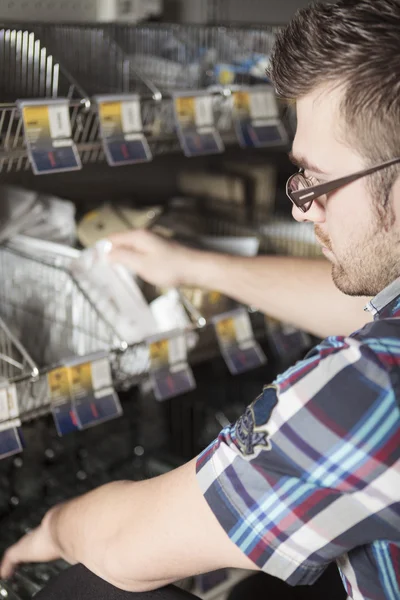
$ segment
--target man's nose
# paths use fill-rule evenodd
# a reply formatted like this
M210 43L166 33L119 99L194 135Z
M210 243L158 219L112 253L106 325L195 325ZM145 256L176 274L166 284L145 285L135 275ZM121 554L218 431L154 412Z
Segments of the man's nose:
M325 211L323 206L317 201L319 200L314 200L311 206L307 212L303 212L303 211L293 204L292 211L292 215L295 220L299 222L311 222L315 224L318 223L323 223L325 220Z

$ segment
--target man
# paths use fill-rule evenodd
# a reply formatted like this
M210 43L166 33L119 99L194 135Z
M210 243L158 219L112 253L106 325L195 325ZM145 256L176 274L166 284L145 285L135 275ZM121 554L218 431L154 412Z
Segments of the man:
M337 561L348 597L378 600L400 598L400 276L400 82L400 5L398 0L343 0L333 5L314 5L300 12L278 39L271 65L271 76L280 95L297 101L298 127L293 146L293 159L304 169L287 183L295 219L312 221L332 269L333 280L338 288L349 295L376 295L369 307L376 320L348 337L329 337L305 359L266 387L235 425L225 429L200 457L177 470L149 481L112 483L52 510L37 529L6 552L1 567L1 577L8 577L19 562L46 561L62 556L83 566L120 589L142 592L158 588L189 575L226 567L262 570L293 585L314 583L332 561ZM309 299L300 308L309 312L314 289L310 287ZM138 267L138 254L132 251L132 265ZM86 597L75 589L68 597Z

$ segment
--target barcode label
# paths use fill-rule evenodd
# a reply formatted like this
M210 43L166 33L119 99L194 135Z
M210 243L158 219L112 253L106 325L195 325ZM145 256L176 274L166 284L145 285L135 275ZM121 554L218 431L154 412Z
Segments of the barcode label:
M61 138L71 138L71 126L70 122L69 109L67 104L55 104L48 106L48 115L49 121L50 135L52 139Z
M250 94L250 113L253 120L266 119L272 118L278 116L278 108L275 95L272 89L266 89L262 91L252 91Z
M0 422L2 422L8 420L9 416L8 399L7 388L1 388L0 391Z
M208 127L208 128L213 126L213 101L211 96L200 96L195 98L195 124L198 129Z
M139 100L131 100L127 101L121 101L121 112L122 128L124 133L139 132L143 130L142 124L140 102Z
M174 337L169 340L169 361L170 365L178 363L186 362L187 358L187 350L185 336L180 336Z
M7 388L8 401L9 417L11 419L17 419L19 415L19 410L17 393L17 389L15 384L11 385Z
M248 341L249 339L253 339L253 332L250 320L248 313L242 311L235 320L236 338L238 343L241 344Z
M17 393L16 385L13 384L8 386L0 388L0 422L18 418L19 412Z
M94 392L95 391L100 389L112 387L112 378L110 364L107 358L105 358L92 362L91 365L92 384Z

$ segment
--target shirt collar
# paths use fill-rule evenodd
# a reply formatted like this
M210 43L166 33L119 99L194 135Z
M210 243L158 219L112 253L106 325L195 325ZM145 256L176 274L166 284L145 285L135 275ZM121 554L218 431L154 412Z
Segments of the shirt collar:
M396 313L400 313L400 277L390 284L373 298L366 306L364 310L368 311L373 315L374 319L387 318L389 317L400 316Z

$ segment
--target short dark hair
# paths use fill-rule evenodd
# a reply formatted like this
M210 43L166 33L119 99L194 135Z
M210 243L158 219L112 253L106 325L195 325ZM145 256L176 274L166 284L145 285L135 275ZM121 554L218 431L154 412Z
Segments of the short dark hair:
M322 84L329 83L343 85L343 97L341 111L346 123L346 140L370 161L377 162L400 156L400 0L340 0L333 4L315 3L297 12L289 25L278 34L270 65L269 74L278 94L284 98L297 99L311 92ZM391 170L392 175L399 171Z

